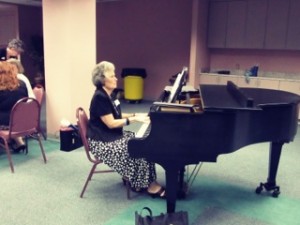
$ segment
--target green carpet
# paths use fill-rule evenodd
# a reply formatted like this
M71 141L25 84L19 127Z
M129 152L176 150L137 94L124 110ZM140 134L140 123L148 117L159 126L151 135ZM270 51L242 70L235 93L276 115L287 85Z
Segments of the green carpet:
M43 160L41 151L39 145L37 141L29 138L28 143L30 154L26 155L26 157L25 158L23 153L15 153L11 152L12 159L13 161L14 167L18 167L19 164L25 163L32 159L39 158L39 156L41 160ZM46 141L43 141L44 149L47 153L51 153L49 152L55 151L60 148L60 143L56 140L50 140ZM6 150L0 148L0 159L1 161L0 166L0 170L9 168L9 165L5 151Z
M262 192L259 196L254 192L260 182L266 182L268 169L269 143L263 143L247 146L231 154L223 155L219 156L217 163L204 163L186 199L177 201L176 211L183 210L189 212L189 220L191 225L250 225L300 225L300 193L298 189L299 181L297 179L300 167L298 161L300 153L298 147L300 143L299 133L293 142L284 145L281 160L277 177L277 182L281 189L281 193L278 198L272 198L270 193ZM151 207L156 215L166 211L166 205L164 201L143 196L135 203L118 215L104 224L107 225L113 225L117 224L128 225L134 225L134 212L139 211L145 206Z
M112 225L134 225L134 213L141 210L145 206L150 207L156 215L166 211L166 202L161 199L153 199L145 194L135 194L131 200L126 200L126 192L119 175L115 173L96 175L90 183L83 199L78 198L91 165L87 160L82 148L69 152L63 152L59 150L59 142L52 140L43 141L48 161L45 165L38 145L33 139L29 141L29 155L19 154L13 154L15 173L11 174L6 155L0 149L0 199L1 225ZM265 182L268 168L268 143L250 145L231 154L219 156L217 163L204 163L186 199L177 201L176 210L183 210L188 212L190 225L299 225L300 217L299 213L300 209L299 172L299 153L300 136L299 133L294 142L284 145L280 166L277 177L277 181L281 188L281 193L278 198L270 197L266 192L259 195L254 193L255 189L260 182ZM164 185L164 172L161 167L157 166L159 181Z
M190 224L201 224L201 216L207 209L218 208L230 213L239 217L236 224L245 224L245 220L251 220L251 223L260 221L262 224L285 225L293 225L300 224L300 216L299 212L300 206L300 201L282 196L275 198L263 194L259 195L255 194L253 189L235 184L226 183L222 181L214 180L210 177L201 176L200 180L197 180L193 187L193 190L186 199L177 201L177 206L176 211L188 211ZM162 200L152 200L148 197L141 197L138 202L134 204L125 210L119 215L106 222L105 225L114 225L118 224L127 225L134 225L134 212L139 211L145 206L150 207L155 215L165 212L166 203ZM218 224L231 224L228 220L222 223L218 220Z

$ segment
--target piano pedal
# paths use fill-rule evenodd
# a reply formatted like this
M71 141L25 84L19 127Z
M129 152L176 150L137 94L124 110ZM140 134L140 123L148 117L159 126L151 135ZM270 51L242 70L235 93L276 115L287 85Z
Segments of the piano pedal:
M260 194L263 190L264 189L269 192L272 192L272 197L277 198L279 196L280 192L280 187L278 186L274 183L260 183L260 184L256 189L256 194Z

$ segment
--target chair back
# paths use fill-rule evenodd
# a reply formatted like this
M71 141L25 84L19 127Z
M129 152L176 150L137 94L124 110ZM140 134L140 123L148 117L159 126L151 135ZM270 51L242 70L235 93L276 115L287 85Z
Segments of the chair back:
M44 87L42 85L38 84L33 88L33 92L36 98L36 99L39 103L41 105L43 100L44 94Z
M77 126L78 124L79 131L82 141L88 160L93 163L92 167L89 173L83 188L81 192L80 197L83 198L83 196L87 187L89 182L91 181L94 174L97 173L106 173L115 172L114 170L110 169L102 170L104 169L98 170L97 169L98 165L103 163L103 161L94 157L90 150L87 137L88 119L88 117L86 113L82 107L78 107L76 110ZM127 181L126 185L127 189L127 197L129 200L130 196L130 191Z
M10 137L21 136L31 135L32 134L40 131L40 125L39 127L40 119L40 105L36 99L28 97L27 97L20 99L13 107L10 116L9 131L9 135Z
M78 107L76 111L77 125L78 125L79 131L82 141L87 157L91 162L96 163L101 162L101 161L94 158L95 157L91 155L89 145L87 139L87 132L88 122L88 118L86 113L82 107Z

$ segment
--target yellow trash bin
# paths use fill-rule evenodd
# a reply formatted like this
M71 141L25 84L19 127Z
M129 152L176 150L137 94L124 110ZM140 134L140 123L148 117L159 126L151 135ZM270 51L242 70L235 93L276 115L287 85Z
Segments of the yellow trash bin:
M133 101L138 101L143 99L143 93L144 81L142 77L134 76L129 76L131 75L124 77L124 97L126 100Z
M124 79L124 96L125 100L137 102L140 102L143 98L144 83L144 79L146 76L146 70L141 68L124 68L121 75Z

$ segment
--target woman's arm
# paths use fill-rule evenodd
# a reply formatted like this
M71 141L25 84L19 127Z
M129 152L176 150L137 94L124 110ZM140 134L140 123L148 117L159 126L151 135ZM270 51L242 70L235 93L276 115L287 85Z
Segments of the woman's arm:
M115 119L113 116L113 114L109 114L105 115L100 117L100 118L106 125L108 127L111 129L125 126L127 122L127 119L125 118L119 119Z
M122 118L126 118L133 117L137 114L135 113L122 113Z
M112 129L113 128L122 127L128 125L132 122L148 122L149 120L148 114L144 113L130 113L132 114L126 113L122 113L122 118L120 119L114 119L113 115L111 114L105 115L100 117L100 118L106 125L108 127Z
M23 74L17 74L17 78L20 80L21 80L25 83L27 90L28 94L28 98L29 97L36 99L36 97L34 93L33 94L33 90L30 83L30 82L27 77Z

